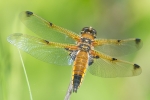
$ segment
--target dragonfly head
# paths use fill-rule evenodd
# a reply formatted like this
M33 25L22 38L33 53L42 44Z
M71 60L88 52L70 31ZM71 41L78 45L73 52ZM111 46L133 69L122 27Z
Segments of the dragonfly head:
M91 27L85 27L81 30L81 34L90 34L95 38L96 38L96 34L97 34L96 30Z

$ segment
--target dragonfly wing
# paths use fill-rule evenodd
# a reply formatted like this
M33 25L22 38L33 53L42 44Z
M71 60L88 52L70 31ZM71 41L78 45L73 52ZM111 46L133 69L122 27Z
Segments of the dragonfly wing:
M114 58L99 52L95 51L93 51L94 56L97 56L97 59L94 59L94 61L92 65L88 67L89 72L94 75L101 77L111 78L116 77L123 77L136 76L140 74L141 74L142 70L139 65L135 64L125 61Z
M20 49L26 52L36 58L40 60L44 61L48 63L51 63L61 65L68 65L68 61L70 60L69 52L66 50L65 49L65 48L69 48L70 45L58 43L52 42L50 42L46 40L31 36L24 34L19 33L15 33L15 34L10 35L7 39L10 43L14 45Z
M132 53L138 50L142 47L143 43L142 43L141 39L133 38L131 39L120 40L112 39L101 39L95 40L95 49L99 51L109 55L112 56L116 57L129 54L130 53Z
M38 35L47 40L55 42L64 43L74 43L74 41L80 39L78 35L77 34L73 32L58 26L52 23L47 21L36 15L32 12L28 11L25 11L19 14L21 15L19 16L22 22L31 30Z

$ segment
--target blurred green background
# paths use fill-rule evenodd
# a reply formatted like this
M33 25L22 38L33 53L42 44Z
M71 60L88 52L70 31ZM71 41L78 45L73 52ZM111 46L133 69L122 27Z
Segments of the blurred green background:
M140 76L123 78L102 78L91 75L88 71L83 82L77 93L72 94L71 100L150 100L150 34L150 0L71 0L17 0L0 0L0 100L30 100L29 95L28 89L20 59L19 54L17 48L7 42L6 37L13 33L17 33L34 34L22 24L18 17L18 15L20 12L28 10L33 12L47 20L58 25L73 31L79 33L83 27L87 26L91 26L97 30L99 38L117 38L121 39L137 37L143 39L143 48L137 52L128 56L122 57L122 59L139 64L142 68L143 72ZM33 100L63 100L67 90L71 76L72 67L59 66L51 64L46 63L38 60L23 52L21 52L24 61L32 92L33 96Z

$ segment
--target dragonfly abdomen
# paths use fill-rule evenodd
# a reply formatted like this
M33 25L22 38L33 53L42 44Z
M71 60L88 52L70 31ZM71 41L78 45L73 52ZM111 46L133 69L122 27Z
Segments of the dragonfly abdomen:
M81 84L85 74L87 66L88 66L88 55L89 57L88 52L84 51L80 51L78 52L73 65L72 81L73 88L73 92L77 92L77 90L80 85Z

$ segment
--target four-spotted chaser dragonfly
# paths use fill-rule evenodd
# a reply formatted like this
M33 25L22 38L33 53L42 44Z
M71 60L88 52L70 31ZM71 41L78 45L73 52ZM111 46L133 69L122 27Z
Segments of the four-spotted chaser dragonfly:
M8 37L8 41L20 49L28 53L34 57L40 60L50 63L66 66L71 65L73 66L72 75L72 83L71 83L73 88L72 90L73 92L77 92L77 90L81 84L87 69L92 75L103 77L109 78L116 77L124 77L135 76L140 75L142 71L139 65L125 61L115 58L116 57L128 54L132 52L134 52L138 50L142 47L142 43L141 39L137 38L123 39L125 40L115 39L96 39L97 31L91 27L85 27L81 30L81 34L79 35L73 32L56 25L43 19L32 12L28 11L27 11L20 13L20 18L21 20L27 27L38 35L42 37L43 38L40 38L32 36L25 34L17 33L13 34Z

